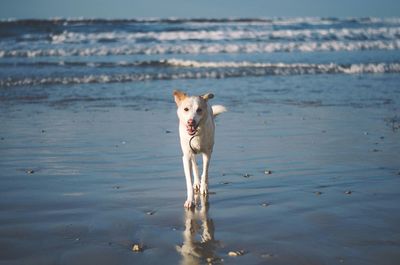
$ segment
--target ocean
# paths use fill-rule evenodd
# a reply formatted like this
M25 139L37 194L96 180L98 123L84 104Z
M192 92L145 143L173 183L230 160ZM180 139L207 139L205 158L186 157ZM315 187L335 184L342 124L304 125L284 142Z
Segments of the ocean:
M141 87L144 96L149 83L154 82L152 92L148 96L163 101L174 85L182 89L190 88L195 91L212 90L217 93L221 86L229 86L229 82L245 82L250 79L267 82L270 99L286 93L289 101L302 90L291 87L282 90L270 80L294 80L300 88L304 82L296 79L301 76L315 76L317 81L321 79L337 80L347 76L395 80L397 86L400 69L400 18L333 18L185 19L174 18L166 19L125 19L117 20L74 18L68 19L56 18L45 20L0 20L0 92L2 103L25 99L37 102L53 103L57 101L71 102L86 100L139 100L139 93L132 87ZM334 101L318 98L319 103L334 104L348 100L346 95L354 93L354 88L344 89L341 99ZM324 97L333 89L320 88ZM303 95L303 101L314 95ZM170 81L164 86L158 81ZM233 87L229 94L235 94ZM358 105L362 102L350 102Z

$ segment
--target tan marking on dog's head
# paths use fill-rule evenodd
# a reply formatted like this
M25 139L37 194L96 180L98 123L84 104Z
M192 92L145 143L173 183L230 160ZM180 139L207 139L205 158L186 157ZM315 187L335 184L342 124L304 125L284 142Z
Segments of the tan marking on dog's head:
M174 90L173 94L174 96L175 101L178 107L179 105L180 107L181 102L187 98L188 97L186 93L183 92L178 90Z

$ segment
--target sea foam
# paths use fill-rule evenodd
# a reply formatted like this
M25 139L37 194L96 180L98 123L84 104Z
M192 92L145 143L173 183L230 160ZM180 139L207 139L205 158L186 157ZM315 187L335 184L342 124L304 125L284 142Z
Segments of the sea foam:
M110 75L106 74L77 76L69 77L71 76L34 77L10 78L0 79L0 87L23 86L46 85L86 84L91 83L110 83L133 82L151 80L195 79L212 78L227 78L251 76L299 75L332 74L361 74L400 73L400 63L380 63L358 64L340 65L332 63L330 64L296 64L274 63L240 62L205 62L189 60L171 59L167 60L133 63L138 67L145 66L178 68L178 71L171 71L165 72L156 70L153 72L146 71L146 72L130 74L116 74Z
M144 45L140 44L136 46L126 45L115 47L106 46L94 47L70 48L28 49L20 49L0 50L0 57L47 57L84 56L108 56L112 55L161 54L191 54L242 53L265 53L288 52L309 52L332 51L349 51L372 50L400 50L400 40L385 41L379 40L375 41L352 41L354 42L340 41L312 42L290 42L268 43L226 44L221 44L197 43L177 45L166 44L152 45Z
M278 40L295 41L314 41L337 40L365 41L370 40L396 40L400 35L400 28L378 27L380 28L358 28L354 29L350 28L332 29L310 29L288 30L279 30L267 29L261 30L257 29L251 30L247 29L235 30L230 29L222 30L204 30L182 31L152 32L140 32L136 33L120 32L81 33L64 31L60 34L55 34L50 36L52 43L57 44L63 43L100 42L109 41L115 42L119 41L132 42L148 42L153 41L160 42L196 40L209 41L234 40L257 40L274 41ZM26 35L23 39L29 39ZM48 38L46 35L42 38Z

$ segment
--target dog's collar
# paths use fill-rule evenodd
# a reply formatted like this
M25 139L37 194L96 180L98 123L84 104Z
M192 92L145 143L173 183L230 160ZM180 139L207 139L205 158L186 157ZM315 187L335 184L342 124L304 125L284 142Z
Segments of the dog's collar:
M194 154L198 154L199 152L194 149L191 144L191 143L194 138L194 137L198 136L197 133L197 132L192 136L191 137L189 141L189 146L192 151Z

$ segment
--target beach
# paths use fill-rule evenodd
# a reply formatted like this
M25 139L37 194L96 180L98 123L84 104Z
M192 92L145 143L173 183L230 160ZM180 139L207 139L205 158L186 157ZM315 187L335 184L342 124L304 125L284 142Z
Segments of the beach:
M89 67L85 61L105 63L104 55L65 55L61 61L74 61L76 65L58 62L59 57L23 57L3 55L0 60L3 71L0 75L0 264L310 264L398 264L400 260L400 213L397 208L400 198L400 77L397 71L398 48L393 50L347 51L325 51L254 54L216 54L217 65L161 66L158 56L166 58L178 55L164 54L134 55L152 63L148 66L115 66L115 61L133 59L127 55L112 55L108 66ZM225 105L229 111L217 117L215 146L211 161L208 196L196 196L197 207L190 211L183 207L186 193L178 131L178 121L172 92L175 88L196 95L211 91L216 95L209 103ZM180 55L183 61L210 62L211 54ZM353 71L320 70L330 62ZM126 72L126 79L118 81L119 71ZM228 61L235 64L228 67L219 65ZM252 63L251 67L243 64L243 59ZM255 63L274 63L256 67ZM346 61L354 61L353 66L346 66ZM31 76L21 76L26 69ZM287 67L282 69L281 59Z
M209 207L206 218L194 217L195 223L212 220L215 245L207 257L200 257L192 263L205 263L206 258L213 258L231 264L286 264L295 261L299 264L334 264L343 262L353 264L395 264L399 259L398 207L399 193L399 132L384 120L394 114L382 107L365 107L315 106L311 104L249 104L239 99L237 104L227 104L230 111L217 119L216 144L210 170L210 184ZM138 109L127 106L95 106L91 101L60 108L50 107L30 102L2 107L1 174L1 264L125 264L130 263L153 264L161 261L175 265L185 258L175 249L184 243L185 217L187 211L183 207L185 188L174 103L171 96L164 107L148 106ZM135 243L143 244L146 248L140 253L133 253L130 246ZM238 257L227 256L230 250L245 250L245 255ZM201 227L193 241L201 242ZM224 95L216 90L215 103Z

